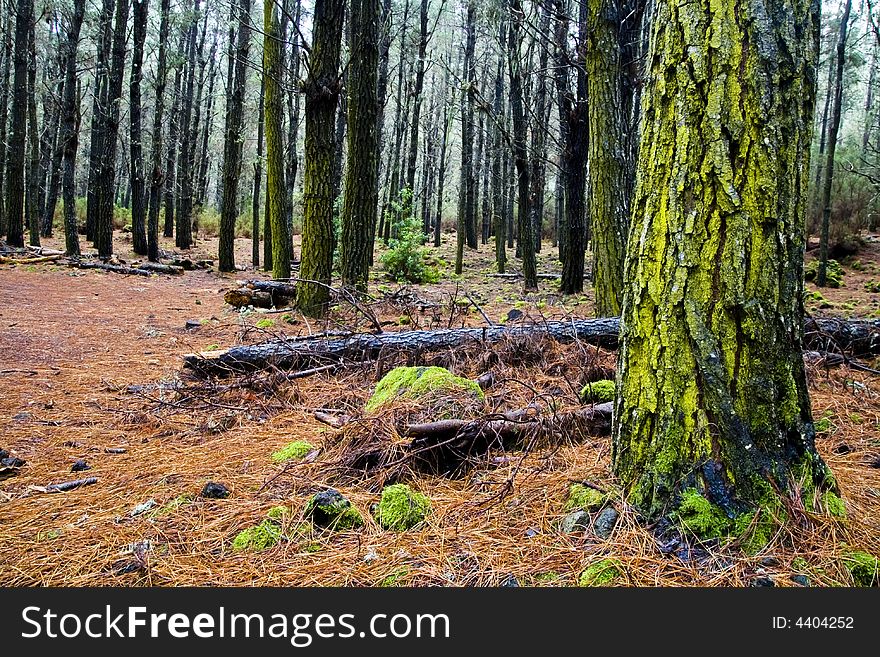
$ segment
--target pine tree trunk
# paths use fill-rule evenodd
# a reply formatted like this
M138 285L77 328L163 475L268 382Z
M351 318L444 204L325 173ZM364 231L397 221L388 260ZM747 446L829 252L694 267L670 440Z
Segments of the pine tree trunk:
M508 32L508 66L510 82L510 93L513 121L513 147L517 178L517 214L518 242L521 253L525 290L537 290L537 277L532 218L530 210L530 196L528 151L526 146L527 124L523 104L522 74L519 50L522 39L521 30L523 11L521 0L510 0L510 18Z
M260 199L262 184L263 152L264 133L265 97L261 81L261 91L258 103L258 118L256 159L253 166L254 170L252 201L252 265L255 270L260 266L260 225L261 221L260 208ZM267 226L265 230L264 259L266 268L272 270L272 251L271 228Z
M415 181L418 150L420 121L425 72L425 62L427 54L428 36L428 0L421 0L420 5L419 23L420 27L415 72L415 81L412 95L414 104L410 129L409 150L407 158L406 177L406 186L412 193L409 197L409 207L404 209L403 214L406 218L411 216L413 204L415 200Z
M832 204L831 194L833 183L836 150L841 119L843 88L843 80L845 61L845 51L852 0L846 0L840 22L835 59L836 64L830 124L828 128L827 150L821 203L822 211L819 264L815 279L816 286L822 287L826 285L830 227Z
M132 196L132 246L135 253L148 256L148 249L146 232L145 179L142 142L141 115L141 89L144 40L145 42L148 16L148 0L134 0L134 18L133 35L134 45L129 87L130 139L131 180Z
M292 225L293 209L293 202L298 165L297 156L297 144L300 120L300 108L298 87L300 79L300 37L298 27L301 21L301 0L295 0L294 27L291 34L292 44L290 58L290 67L291 75L290 90L287 97L288 113L285 181L286 187L286 206L285 215ZM291 225L291 240L293 233Z
M178 181L179 197L175 220L175 246L180 249L190 249L193 244L192 217L193 202L192 195L192 151L194 139L193 130L194 115L198 114L199 108L195 106L194 99L196 83L196 53L200 49L197 44L199 8L200 0L193 0L193 8L187 32L186 59L184 71L184 89L182 99L182 115L180 129L180 155L178 171Z
M162 187L164 180L164 173L162 169L164 117L164 95L167 79L167 45L169 26L170 0L161 0L161 12L159 34L159 46L155 90L155 106L153 119L150 190L149 212L147 222L147 233L148 257L150 261L157 262L159 258L158 226Z
M27 104L28 118L28 133L29 159L27 170L27 183L25 201L26 220L29 231L29 246L40 246L40 216L38 199L40 182L40 136L38 127L36 103L36 49L34 25L31 21L29 28L28 53L28 100Z
M316 315L321 313L329 298L329 292L324 285L330 285L333 251L333 195L332 174L334 151L334 126L335 112L340 89L339 66L344 10L344 0L316 0L313 19L313 36L309 76L304 85L306 130L304 157L304 201L302 247L300 273L302 280L297 287L297 306L305 313Z
M76 210L75 187L76 161L80 121L79 110L79 99L77 91L77 51L82 24L85 12L85 0L74 0L73 10L67 30L67 36L65 44L64 69L65 80L60 131L60 143L62 151L63 174L62 179L62 190L64 209L65 252L67 256L75 257L80 255Z
M250 22L251 0L240 0L237 11L238 30L235 48L230 45L230 52L234 54L234 62L232 84L227 96L226 119L224 141L224 157L222 171L222 186L223 192L221 209L218 265L219 271L235 271L234 249L235 227L238 211L239 182L242 162L242 118L250 40Z
M503 156L501 151L505 150L502 137L502 125L504 110L504 58L501 50L498 56L495 80L493 110L497 123L493 129L492 184L494 193L492 210L495 239L495 256L497 273L505 273L507 257L506 248L506 223L504 213L504 179L502 175ZM502 27L499 41L503 43L503 27Z
M15 21L15 13L7 12L3 21L3 53L2 80L0 90L0 236L6 235L8 222L7 220L5 192L7 188L7 133L8 105L10 85L10 76L12 69L11 63L13 58L12 42L13 32L13 25Z
M117 142L120 119L120 110L126 53L127 22L129 11L129 0L117 0L113 36L111 69L108 81L107 110L101 142L101 154L99 172L96 182L96 193L97 213L95 217L95 246L100 257L109 257L112 253L113 220L115 203L116 163Z
M464 188L463 220L467 247L477 249L478 245L476 228L474 162L474 131L475 99L477 89L475 55L476 27L476 6L474 0L469 0L467 8L465 55L463 74L465 85L462 107L462 183ZM455 273L462 273L457 265Z
M266 190L266 210L272 235L273 278L279 279L290 278L292 244L285 215L286 201L286 189L284 181L283 95L281 86L282 71L284 67L283 48L279 18L275 0L267 0L264 4L264 42L263 57L264 79L264 119L266 142L267 185Z
M371 239L375 229L378 200L378 175L379 137L376 123L378 110L377 83L379 56L379 0L352 0L350 20L351 27L350 64L348 86L348 148L345 177L345 194L342 207L340 252L342 284L366 291L369 275Z
M761 507L761 523L784 513L777 493L790 489L790 474L809 491L835 484L814 446L814 431L802 354L804 222L818 48L818 4L807 0L734 0L714 10L685 0L657 2L648 61L649 65L626 276L619 357L619 389L614 414L612 466L633 504L649 517L710 503L714 516L743 527ZM706 40L686 36L705 33Z
M433 243L435 247L439 247L441 243L442 214L447 163L447 149L450 125L450 101L446 100L443 104L441 127L441 140L437 176L437 197L436 210L433 225ZM447 57L447 63L443 89L449 89L449 62Z
M590 224L593 237L593 279L595 295L595 311L597 316L619 316L623 289L623 268L629 221L628 172L626 152L626 130L621 93L624 83L621 56L621 26L624 16L621 11L621 0L589 0L586 53L586 67L589 125L589 156Z
M167 238L173 237L174 232L177 183L177 162L180 145L179 135L180 129L180 107L181 97L180 93L183 76L183 69L178 65L175 72L173 95L169 125L169 131L164 192L164 207L163 236ZM178 47L178 53L183 49Z
M24 247L25 158L27 129L28 49L30 25L33 19L33 0L22 0L16 4L13 94L11 112L11 130L7 164L5 190L6 195L7 241L10 246Z
M86 196L86 238L94 243L98 211L98 181L102 171L101 158L103 150L102 142L106 129L108 106L109 74L112 37L112 23L115 5L115 0L102 0L102 8L99 18L96 45L95 76L93 86L93 100L90 133L90 144L88 178Z

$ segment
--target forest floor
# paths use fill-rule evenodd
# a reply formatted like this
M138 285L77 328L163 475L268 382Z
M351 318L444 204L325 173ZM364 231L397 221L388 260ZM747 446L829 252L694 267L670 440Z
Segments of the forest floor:
M602 540L589 530L565 535L558 527L571 483L583 481L614 492L608 436L566 439L533 450L496 454L459 476L418 475L408 483L431 498L433 510L421 528L399 533L382 530L368 512L380 493L375 481L338 480L332 464L339 451L338 431L315 420L314 409L327 408L358 416L376 381L376 368L354 368L259 388L184 398L173 390L182 380L182 354L343 327L366 330L369 326L342 302L323 323L288 314L241 313L223 303L223 292L237 280L256 277L251 270L228 275L196 270L177 276L132 277L47 264L0 266L0 446L28 464L0 481L0 582L4 585L218 585L495 586L516 581L521 585L572 586L587 566L607 557L618 561L621 585L743 586L753 584L833 586L853 583L844 559L852 548L880 554L880 376L843 368L809 368L814 417L823 419L817 446L837 478L849 517L844 522L808 513L783 528L759 554L747 554L733 544L684 542L673 549L663 545L612 492L611 502L621 515L610 537ZM466 253L466 273L460 280L407 288L379 280L371 286L373 309L387 330L483 324L485 320L465 296L467 291L492 321L500 322L514 308L530 319L592 316L592 293L562 298L552 280L541 281L539 292L523 296L521 281L491 278L492 248ZM550 394L575 407L580 384L614 368L615 353L590 346L545 344L495 346L491 361L483 354L441 354L437 362L474 379L492 362L498 383L487 391L487 403L496 411L519 408ZM259 523L274 505L288 505L297 515L311 495L332 485L346 495L365 517L366 527L355 531L310 533L259 552L236 552L230 544L239 531ZM860 254L844 262L844 286L809 296L809 313L874 318L880 309L880 242L870 239ZM289 468L272 461L271 454L294 440L306 440L321 450L313 461ZM46 492L46 485L89 476L98 482L63 493ZM232 493L227 499L202 499L198 494L207 481L222 482ZM546 243L539 258L539 272L559 272L555 249ZM215 257L217 240L200 240L192 257ZM116 234L116 251L123 260L134 260L126 235ZM452 261L453 237L446 234L437 258ZM250 241L237 240L239 262L249 261ZM91 469L72 474L71 465L82 458Z

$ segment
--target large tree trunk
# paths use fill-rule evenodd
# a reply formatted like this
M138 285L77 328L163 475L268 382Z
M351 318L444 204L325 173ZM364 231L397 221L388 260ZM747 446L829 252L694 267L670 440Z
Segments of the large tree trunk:
M80 33L85 11L85 0L75 0L67 29L67 36L65 44L64 69L65 80L60 131L60 144L62 151L63 174L62 179L62 190L64 210L65 255L78 258L80 252L75 201L75 181L79 126L79 97L76 78L77 74L77 51Z
M24 247L25 158L27 127L27 100L28 50L29 34L34 8L33 0L22 0L16 4L13 95L11 113L11 137L7 163L5 191L6 195L7 241L10 246Z
M407 331L376 334L358 334L337 338L312 338L307 336L252 345L245 345L223 350L186 355L184 359L185 366L207 373L241 372L273 366L291 369L299 369L327 363L364 361L395 354L421 354L472 346L485 346L508 338L548 339L563 342L576 339L591 344L613 349L619 345L620 318L597 318L559 322L550 321L539 324L517 324L428 331ZM844 320L830 318L805 321L805 348L825 351L830 347L851 355L863 356L880 354L880 320ZM247 284L254 288L230 292L242 293L251 299L263 296L267 306L276 305L294 295L295 286L272 281L254 281Z
M492 209L492 217L494 229L496 269L498 273L505 273L507 259L506 246L506 223L504 215L504 179L502 175L503 152L504 148L503 139L504 100L504 62L503 49L499 50L495 80L493 110L495 121L493 125L492 186L494 194ZM504 42L504 26L500 27L499 44Z
M378 176L379 136L376 123L378 110L377 79L379 56L379 4L378 0L352 0L350 20L350 61L347 110L348 114L348 147L345 176L345 195L342 209L340 255L342 284L366 291L369 276L370 249L375 228L378 199Z
M332 172L335 148L334 135L335 110L340 91L339 64L344 11L344 0L316 0L313 22L313 37L309 76L304 86L306 127L305 143L304 202L301 265L301 277L308 280L298 283L297 307L308 314L319 314L329 299L328 286L331 280L333 248L333 195Z
M242 157L242 117L246 80L250 35L250 18L251 4L250 0L240 0L237 12L238 30L235 48L229 47L235 58L232 86L227 97L226 119L224 141L224 157L222 170L223 190L220 224L219 258L218 267L220 271L235 271L234 249L235 225L238 212L238 190Z
M841 118L843 87L843 78L845 62L845 51L852 0L846 0L840 21L835 58L836 63L830 124L828 126L827 152L824 170L824 177L821 202L822 212L819 265L815 280L816 285L822 287L826 285L829 242L830 224L832 205L831 195L833 183L835 157Z
M26 216L29 235L29 245L40 247L40 218L38 197L39 193L40 155L40 136L38 127L36 103L36 72L37 71L35 33L32 21L29 28L28 53L28 101L27 105L28 121L28 146L30 150L27 172L27 182L25 200Z
M281 79L284 63L280 24L275 0L265 0L264 5L264 39L263 58L264 80L264 118L266 142L267 179L266 198L266 211L272 235L272 262L274 278L289 278L292 244L285 215L286 201L286 190L284 179L283 98L281 84Z
M98 182L101 172L102 141L105 132L108 107L107 102L110 54L112 37L112 22L115 5L115 0L102 0L102 7L98 22L96 46L95 73L92 92L93 96L90 136L88 179L86 193L86 238L94 243L96 223L98 214Z
M129 88L130 102L130 145L132 204L132 243L134 252L141 255L148 255L148 249L146 232L145 181L143 158L141 119L141 87L144 43L146 38L146 33L148 14L148 0L135 0L134 5L134 25L133 32L134 46Z
M693 510L709 505L713 519L747 524L759 512L761 523L783 513L778 493L790 489L792 476L810 492L834 482L814 446L814 430L802 354L804 222L818 46L818 2L772 0L734 0L715 10L683 0L658 1L648 61L649 65L626 276L613 445L613 467L632 503L650 518L678 509L685 524Z
M0 90L0 236L6 235L7 226L8 224L5 203L5 191L7 187L6 171L8 103L10 84L11 62L13 58L12 40L13 32L12 26L15 20L15 15L8 12L3 20L3 55L2 78Z
M150 198L147 225L147 234L148 256L149 260L155 262L159 260L158 226L159 212L164 174L162 170L163 146L164 94L167 78L167 45L169 26L170 0L161 0L161 13L159 33L159 46L155 88L155 105L153 121L151 165Z
M621 10L622 0L589 0L586 53L586 75L588 83L589 147L590 226L593 239L593 283L597 316L619 316L623 289L623 266L629 222L629 192L626 144L626 120L621 94L624 84L624 78L621 58L623 33L621 24L625 16Z
M252 265L255 270L260 266L260 201L262 181L265 103L265 95L263 91L261 81L261 90L258 105L258 122L257 133L256 158L253 165L254 171L252 199ZM264 232L265 245L264 243L265 265L268 270L272 267L271 227L267 226Z
M127 22L129 11L129 0L117 0L112 47L112 59L108 87L106 119L101 142L101 155L99 173L96 182L96 192L97 212L95 218L95 246L100 257L109 257L112 253L113 220L115 204L116 158L118 131L120 120L120 110L126 53Z

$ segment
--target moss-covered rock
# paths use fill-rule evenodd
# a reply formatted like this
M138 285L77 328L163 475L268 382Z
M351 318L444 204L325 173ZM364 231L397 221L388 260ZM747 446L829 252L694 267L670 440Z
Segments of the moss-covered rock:
M239 532L233 540L232 545L233 550L238 551L249 550L254 551L258 551L266 549L275 545L284 537L282 527L274 519L266 519L257 525L248 528Z
M337 491L333 489L329 489L316 494L308 501L304 510L304 517L308 518L318 527L342 531L361 527L364 523L363 518L358 510L351 505L350 501Z
M564 507L564 511L572 511L578 509L586 511L597 511L606 503L607 496L595 489L591 488L579 483L570 485L568 498Z
M831 490L826 490L822 495L822 503L826 512L830 515L837 518L845 519L847 515L845 503L838 495Z
M614 559L604 559L588 566L579 576L578 583L579 587L600 587L612 585L616 580L620 578L623 572L622 564Z
M585 385L581 392L581 397L584 402L600 403L614 401L616 392L616 385L613 380L605 379L592 382Z
M315 447L306 441L298 440L289 443L279 450L272 453L271 458L273 462L279 463L291 460L299 460L303 458Z
M429 498L404 484L395 484L384 487L375 515L377 522L385 529L397 531L404 531L412 528L424 521L431 509L431 504Z
M850 572L853 578L854 584L861 587L875 587L880 586L880 560L876 557L864 551L854 551L847 554L843 560L846 567Z
M482 404L484 400L484 393L476 382L453 374L449 370L439 367L397 367L386 374L378 383L373 394L366 404L364 409L368 413L373 413L390 405L401 398L418 401L423 404L442 403L447 406L452 401L458 412Z

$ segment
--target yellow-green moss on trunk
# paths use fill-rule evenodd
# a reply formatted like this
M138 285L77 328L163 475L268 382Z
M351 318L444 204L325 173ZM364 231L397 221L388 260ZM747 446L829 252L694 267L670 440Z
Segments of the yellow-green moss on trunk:
M804 218L818 51L818 9L811 0L711 0L705 3L671 0L656 4L643 100L641 140L627 256L618 364L620 385L613 417L613 467L634 505L649 517L670 513L684 500L684 513L711 533L717 533L717 514L701 515L681 493L692 488L729 519L767 507L766 490L787 491L792 470L801 469L815 486L828 490L833 483L813 444L815 436L802 356Z

